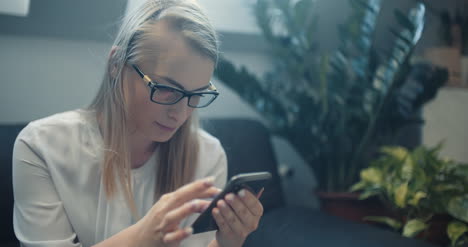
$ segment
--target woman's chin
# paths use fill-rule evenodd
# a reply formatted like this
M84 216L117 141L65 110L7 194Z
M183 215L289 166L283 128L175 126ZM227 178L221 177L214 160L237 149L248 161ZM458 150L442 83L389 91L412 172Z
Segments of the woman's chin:
M172 138L173 134L172 133L168 134L170 133L164 133L166 134L161 134L154 136L151 138L153 142L156 142L163 143L168 141Z

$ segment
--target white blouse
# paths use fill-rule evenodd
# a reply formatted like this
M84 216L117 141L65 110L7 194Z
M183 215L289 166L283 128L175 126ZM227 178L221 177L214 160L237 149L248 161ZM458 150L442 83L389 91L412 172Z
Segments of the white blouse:
M135 223L138 220L133 218L120 190L113 199L107 200L102 182L101 165L103 158L103 142L94 112L81 109L58 114L32 122L22 130L16 140L13 153L14 223L14 231L22 246L35 247L46 247L91 246L108 238ZM201 129L199 133L200 140L199 165L195 174L195 179L211 176L215 176L215 185L221 189L225 186L227 174L227 164L225 152L218 140ZM138 214L143 217L153 205L154 196L157 150L142 167L132 170L132 186ZM215 231L194 235L183 241L181 246L207 246L215 237ZM182 226L189 226L198 215L193 215L182 222Z

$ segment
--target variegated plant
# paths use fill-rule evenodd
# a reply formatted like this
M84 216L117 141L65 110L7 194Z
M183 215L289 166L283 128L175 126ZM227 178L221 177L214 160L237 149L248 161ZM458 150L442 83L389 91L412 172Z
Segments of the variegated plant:
M397 230L407 237L413 237L430 227L432 217L436 214L450 214L455 219L447 226L447 233L453 247L467 240L468 226L468 165L440 158L439 154L442 144L434 148L428 148L421 146L411 151L401 147L384 147L382 151L383 155L372 163L369 167L361 171L361 180L352 187L352 191L362 191L361 200L373 196L378 196L394 208L400 217L396 218L377 216L366 217L369 220L384 223Z

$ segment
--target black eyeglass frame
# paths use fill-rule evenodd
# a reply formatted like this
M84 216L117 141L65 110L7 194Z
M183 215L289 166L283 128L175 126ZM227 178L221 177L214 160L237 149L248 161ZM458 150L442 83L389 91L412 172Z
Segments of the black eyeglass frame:
M203 108L208 106L218 97L219 93L216 88L211 81L209 82L208 91L196 92L190 92L185 90L170 86L161 84L154 80L144 73L141 70L136 64L130 64L140 76L147 84L151 91L150 94L150 100L154 103L165 105L172 105L176 104L181 100L186 97L188 98L187 105L192 108ZM180 98L175 101L170 103L158 102L152 99L156 90L161 89L161 88L173 90L178 92L182 94ZM202 95L204 94L210 94L215 96L208 102L204 105L200 106L194 106L190 105L190 100L192 96L197 95Z

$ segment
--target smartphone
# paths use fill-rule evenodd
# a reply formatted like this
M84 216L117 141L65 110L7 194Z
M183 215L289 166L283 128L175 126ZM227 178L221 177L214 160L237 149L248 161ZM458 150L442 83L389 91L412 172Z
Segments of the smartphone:
M193 230L193 234L195 234L209 231L218 230L216 222L212 216L212 210L216 207L218 200L222 199L229 193L233 193L235 194L242 189L246 189L255 195L267 184L267 181L271 179L272 175L268 172L256 172L252 173L245 173L236 175L231 178L221 193L216 196L210 204L208 208L200 215L192 225Z

